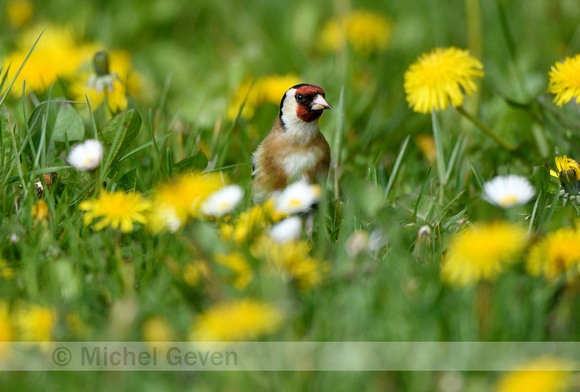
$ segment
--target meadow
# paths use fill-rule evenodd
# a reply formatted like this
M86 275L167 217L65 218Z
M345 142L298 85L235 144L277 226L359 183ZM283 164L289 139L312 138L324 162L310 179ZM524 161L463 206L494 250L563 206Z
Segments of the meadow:
M580 109L580 4L576 1L330 1L154 1L148 2L3 0L0 55L0 342L37 342L39 354L62 342L105 341L150 342L219 341L318 342L572 342L580 340L580 163ZM346 372L1 372L1 390L261 390L524 391L579 391L580 377L575 359L549 354L494 371ZM323 113L319 127L332 148L332 160L328 180L256 205L251 198L251 156L272 125L285 90L302 81L321 86L334 110ZM316 203L312 232L302 229L304 212ZM11 361L9 343L0 350L0 364ZM530 363L546 371L525 371Z

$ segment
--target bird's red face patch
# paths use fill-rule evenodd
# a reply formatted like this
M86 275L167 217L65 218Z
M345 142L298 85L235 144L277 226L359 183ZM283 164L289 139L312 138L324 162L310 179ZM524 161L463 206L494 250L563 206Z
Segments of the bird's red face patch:
M298 118L305 122L311 122L317 120L322 114L323 110L311 110L310 106L311 106L312 101L317 94L324 96L325 95L324 91L321 87L313 85L302 85L296 89L295 95L297 103L296 110L296 114Z
M304 85L297 88L296 93L297 94L302 94L306 96L313 96L318 93L324 96L324 91L321 87L313 85Z

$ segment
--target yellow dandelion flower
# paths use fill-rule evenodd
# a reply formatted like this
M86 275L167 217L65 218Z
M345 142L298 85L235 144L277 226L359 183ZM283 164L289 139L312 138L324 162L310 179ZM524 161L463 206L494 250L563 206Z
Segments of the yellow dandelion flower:
M543 275L546 280L550 281L564 273L570 278L576 277L580 271L580 230L569 228L561 228L548 234L545 238L534 244L530 250L527 262L527 268L530 273L537 276Z
M3 278L8 280L13 279L14 275L14 273L12 269L9 265L7 261L3 259L0 259L0 278Z
M460 286L470 285L482 280L493 280L504 271L507 263L514 262L519 257L526 244L526 231L518 225L504 222L496 222L475 226L465 231L456 234L451 240L448 247L448 251L443 263L441 272L442 278L446 282Z
M8 304L4 301L0 301L0 343L12 342L15 338L14 329L13 330L12 320L10 316ZM10 346L0 344L0 359L9 356L10 352Z
M184 280L189 286L194 287L198 285L201 279L207 278L210 274L210 270L208 265L206 261L201 260L197 260L193 262L186 264L183 269L182 274Z
M86 331L88 327L86 325L81 319L78 314L73 313L71 314L66 315L65 320L65 324L68 329L75 335L77 336L81 334Z
M152 213L150 219L150 224L153 231L157 232L165 230L169 230L175 232L185 224L189 218L195 218L199 216L201 206L208 196L220 189L223 185L223 181L219 175L209 174L203 174L196 172L184 174L172 181L161 185L154 195Z
M31 214L34 220L34 223L35 227L38 223L42 223L46 222L49 216L48 205L42 200L38 200L37 202L32 208Z
M309 255L310 249L307 242L299 240L279 243L264 235L252 250L255 255L266 260L270 269L280 274L287 279L295 283L298 288L303 291L311 289L321 283L325 269L325 265Z
M219 227L219 233L221 237L224 241L229 241L233 239L234 232L235 230L233 225L228 223L221 223Z
M4 301L0 301L0 342L10 342L14 340L14 332L12 326L12 321L10 316L8 304ZM0 352L0 357L2 357L2 352Z
M424 134L420 134L415 137L415 141L425 159L431 164L435 164L437 160L435 145L433 136Z
M127 95L137 96L141 93L142 77L132 69L131 59L129 53L122 51L112 51L108 53L104 51L97 51L93 57L93 71L84 71L76 75L71 84L70 89L71 94L75 100L83 102L88 98L92 109L96 110L102 103L106 101L110 110L115 113L126 109L128 104Z
M132 193L117 192L111 193L103 191L97 199L87 200L80 203L79 209L85 212L83 219L86 226L90 225L95 219L103 218L94 225L95 230L100 230L106 226L110 226L114 229L120 228L123 233L132 232L135 223L145 224L147 221L145 213L149 210L151 203L138 194Z
M369 55L375 52L383 50L389 45L392 37L392 24L391 20L382 15L374 12L362 10L358 10L351 13L347 16L330 20L323 28L319 46L322 51L332 51L336 52L344 49L347 42L352 46L355 51L364 55Z
M254 115L256 108L266 103L272 103L276 105L280 103L281 98L288 89L293 86L300 83L299 77L294 74L289 74L285 75L270 75L264 76L255 80L249 79L243 82L238 88L235 94L231 100L227 110L227 117L231 120L236 118L242 105L244 105L241 116L247 119L251 119Z
M87 45L80 46L76 44L74 32L67 28L48 25L21 72L15 86L22 85L22 81L26 80L26 95L30 92L41 93L45 91L60 78L67 78L73 75L82 63L91 47ZM21 38L17 45L18 49L4 59L3 64L5 71L10 65L10 71L7 79L12 80L43 28L34 28L23 33ZM22 88L13 88L12 92L19 97L22 93Z
M562 370L569 368L569 364L557 358L547 357L541 357L523 364L513 371L508 372L497 381L494 386L494 392L512 392L516 391L537 392L562 392L566 390L570 380L571 372Z
M451 47L449 48L437 48L428 54L424 54L404 73L404 87L409 105L415 112L424 113L429 113L433 110L438 111L447 109L449 106L458 107L462 105L464 100L464 92L470 97L478 89L473 79L484 77L482 62L470 56L468 51Z
M155 348L165 353L171 348L172 342L176 338L173 329L165 317L157 316L153 316L145 320L142 326L142 335L145 342L151 349Z
M572 195L578 195L580 192L580 164L576 161L564 155L563 157L556 157L555 161L558 172L550 170L550 174L554 177L558 178L565 192Z
M250 265L246 258L239 252L231 252L226 254L214 254L213 261L230 269L236 275L232 280L233 286L238 290L242 290L246 288L253 278L253 273Z
M580 73L580 55L577 55L572 58L566 58L564 62L558 62L551 67L551 71L549 73L549 81L548 92L555 94L554 102L560 107L564 104L569 102L576 96L576 103L579 103L580 89L580 80L578 76Z
M164 318L160 316L154 316L145 320L142 327L142 334L145 341L150 342L163 342L172 341L174 338L174 333L171 326L168 321Z
M281 326L283 318L282 313L270 304L250 299L239 299L228 302L220 303L215 305L197 317L189 340L196 341L239 341L254 340L263 335L272 333L278 330Z
M30 20L33 15L34 11L34 6L31 1L27 0L8 0L5 5L5 13L6 19L13 27L18 28L22 27L26 22Z
M21 341L40 342L49 342L53 340L53 331L56 326L58 321L56 312L53 308L32 304L23 307L17 310L14 316L16 326L19 333L19 337Z

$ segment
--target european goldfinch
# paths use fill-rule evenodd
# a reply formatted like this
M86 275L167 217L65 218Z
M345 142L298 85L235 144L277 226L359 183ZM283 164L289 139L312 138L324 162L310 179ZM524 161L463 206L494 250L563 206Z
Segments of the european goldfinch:
M326 100L324 90L318 86L307 84L299 84L288 89L282 98L278 115L269 133L253 154L253 180L252 193L254 202L258 203L262 202L284 188L290 183L303 179L313 184L326 179L328 173L331 157L331 151L328 143L320 131L317 122L325 109L332 109Z

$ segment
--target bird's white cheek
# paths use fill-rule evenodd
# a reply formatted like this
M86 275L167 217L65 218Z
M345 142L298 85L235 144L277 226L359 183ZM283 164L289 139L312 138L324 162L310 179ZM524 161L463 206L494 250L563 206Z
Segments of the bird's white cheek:
M302 175L307 172L311 169L318 163L319 157L313 152L309 151L307 152L302 152L290 154L282 159L282 166L286 174L290 181L293 181L301 179Z

